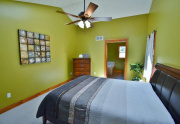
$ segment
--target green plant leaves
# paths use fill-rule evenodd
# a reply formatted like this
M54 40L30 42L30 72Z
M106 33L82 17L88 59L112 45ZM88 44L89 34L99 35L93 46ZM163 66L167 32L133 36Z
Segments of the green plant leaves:
M144 66L144 64L142 63L137 63L139 62L130 64L130 70L135 72L136 77L135 78L136 80L140 80L141 78L140 79L139 74L143 72ZM133 79L134 79L134 78L133 77Z

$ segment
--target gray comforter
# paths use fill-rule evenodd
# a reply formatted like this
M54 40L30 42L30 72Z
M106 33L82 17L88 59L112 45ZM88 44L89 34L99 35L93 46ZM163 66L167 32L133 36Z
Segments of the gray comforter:
M89 76L83 76L78 78L56 89L47 95L40 105L37 113L37 117L45 115L49 117L58 119L65 123L74 124L175 124L171 116L157 96L149 83L134 82L130 81L126 81L114 79L101 78Z

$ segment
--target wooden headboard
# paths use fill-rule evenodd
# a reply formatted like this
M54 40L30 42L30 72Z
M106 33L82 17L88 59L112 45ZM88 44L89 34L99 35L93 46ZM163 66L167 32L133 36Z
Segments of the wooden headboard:
M157 69L162 70L162 71L167 73L168 74L180 80L180 69L173 68L169 66L164 65L159 63L157 63L153 69L151 76L151 79L153 77L154 73L156 70Z
M173 68L159 63L158 62L153 70L153 71L150 82L153 88L157 95L165 106L173 118L176 124L180 124L180 70L178 69Z

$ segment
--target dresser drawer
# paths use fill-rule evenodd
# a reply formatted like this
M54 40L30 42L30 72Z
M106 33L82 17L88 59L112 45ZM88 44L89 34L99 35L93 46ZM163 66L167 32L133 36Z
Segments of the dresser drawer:
M89 72L90 70L90 68L74 68L74 72Z
M89 58L88 60L74 60L74 63L78 64L82 64L80 63L85 64L89 64L90 62Z
M90 72L74 72L74 75L79 76L86 75L90 75Z
M76 64L75 62L74 67L75 68L89 68L91 66L88 64Z

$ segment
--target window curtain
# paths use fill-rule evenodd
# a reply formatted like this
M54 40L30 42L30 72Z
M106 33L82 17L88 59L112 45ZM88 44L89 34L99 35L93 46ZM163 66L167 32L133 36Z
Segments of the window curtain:
M150 77L153 69L153 65L154 51L154 33L156 32L152 32L150 35L150 37L147 37L147 43L146 52L144 66L144 72L143 77L147 78L146 79L146 82L149 82L150 81Z

